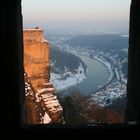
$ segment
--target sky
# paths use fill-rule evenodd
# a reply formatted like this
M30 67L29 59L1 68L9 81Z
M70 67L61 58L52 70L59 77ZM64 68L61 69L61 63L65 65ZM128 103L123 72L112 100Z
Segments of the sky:
M44 28L50 32L53 31L62 31L67 32L82 31L91 32L89 31L100 32L126 32L128 31L130 4L131 0L22 0L22 6L23 22L24 28L33 28L36 26L40 26L38 27Z

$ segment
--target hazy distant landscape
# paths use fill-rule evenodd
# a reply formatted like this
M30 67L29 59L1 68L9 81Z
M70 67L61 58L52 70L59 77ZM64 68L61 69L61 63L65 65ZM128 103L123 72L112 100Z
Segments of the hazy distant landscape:
M127 72L128 42L128 37L126 34L125 36L120 34L116 35L101 34L95 35L96 34L92 35L66 36L62 37L62 36L50 39L53 45L51 48L51 58L52 68L51 75L56 74L55 80L53 76L51 78L52 82L58 91L58 96L60 99L61 103L64 108L64 115L67 119L65 118L68 122L73 124L75 120L73 114L77 115L77 118L81 117L77 123L85 122L89 123L90 122L123 122L123 116L125 107L126 97ZM75 78L78 74L78 68L81 62L84 73L79 73L79 77ZM90 116L91 112L95 112L95 110L100 117L98 118ZM105 119L108 115L106 114L110 114L112 116L112 120ZM99 110L103 110L102 111L106 117L102 118ZM77 81L82 75L86 76L78 82ZM107 74L107 75L102 82L103 75ZM102 64L102 71L100 71L101 66ZM62 85L63 89L59 90ZM98 72L94 71L98 69ZM87 104L84 107L83 104ZM58 82L59 86L57 87ZM72 108L69 106L73 106ZM67 111L69 112L67 115ZM71 118L73 115L73 119ZM90 91L90 93L87 92Z
M73 37L70 39L66 41L64 41L64 43L69 44L71 46L77 47L75 46L83 47L89 49L99 50L108 51L111 49L114 50L116 50L124 48L128 48L128 37L123 37L123 34L122 36L118 34L114 35L115 34L96 34L98 35L94 34L96 35L81 35Z
M98 123L122 123L123 121L126 102L126 96L128 53L128 41L130 4L131 0L115 0L117 1L109 0L68 0L70 1L62 0L49 0L45 1L35 0L24 0L22 1L23 9L23 22L24 28L33 28L38 26L44 30L45 38L49 41L50 47L51 70L50 81L53 85L57 93L60 102L63 108L63 115L66 124Z

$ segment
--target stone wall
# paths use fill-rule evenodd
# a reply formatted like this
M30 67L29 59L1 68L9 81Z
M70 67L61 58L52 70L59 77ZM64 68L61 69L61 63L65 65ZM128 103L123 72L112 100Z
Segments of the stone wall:
M33 86L34 87L38 89L38 88L42 87L43 83L47 81L49 81L50 77L50 53L49 44L43 37L43 31L38 29L32 29L34 30L29 29L31 30L25 30L24 33L24 63L25 71L27 72L28 76L30 79Z
M41 42L43 39L43 30L41 29L24 29L24 33L23 34L24 40L38 41Z
M30 124L39 124L44 123L42 124L53 123L64 123L62 115L61 115L63 110L55 94L55 91L53 85L49 82L50 78L50 50L48 41L45 40L43 36L43 30L39 29L27 29L23 31L24 41L24 59L25 79L25 123Z

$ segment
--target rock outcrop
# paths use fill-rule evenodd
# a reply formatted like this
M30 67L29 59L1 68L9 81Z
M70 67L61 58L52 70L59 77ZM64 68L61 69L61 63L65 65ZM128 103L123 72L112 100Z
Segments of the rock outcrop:
M61 115L63 110L55 94L55 91L53 85L49 82L50 78L50 54L49 45L48 41L43 38L43 30L38 28L34 29L28 29L24 30L24 62L25 76L24 74L25 80L25 104L26 116L25 114L27 124L35 124L60 123L64 123L64 121L62 115Z

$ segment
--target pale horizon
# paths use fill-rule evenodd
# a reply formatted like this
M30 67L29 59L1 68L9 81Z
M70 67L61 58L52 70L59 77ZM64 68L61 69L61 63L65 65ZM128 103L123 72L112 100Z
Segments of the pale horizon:
M69 32L89 31L102 32L128 32L129 24L129 14L130 4L131 0L77 0L22 0L23 25L24 28L32 28L36 26L38 26L47 30L50 32L52 31Z

